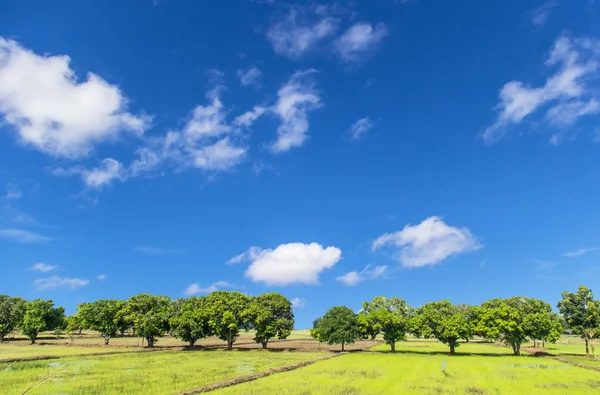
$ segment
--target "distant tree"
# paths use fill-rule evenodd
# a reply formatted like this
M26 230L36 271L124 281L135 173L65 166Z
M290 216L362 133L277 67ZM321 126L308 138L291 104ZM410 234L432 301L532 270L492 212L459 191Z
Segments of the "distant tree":
M463 339L467 342L476 336L480 336L485 337L477 331L477 326L480 319L481 313L481 307L476 305L459 304L458 306L459 310L468 323L468 330L466 333L467 336Z
M133 327L138 335L146 339L148 347L153 347L158 337L164 335L169 329L170 307L170 298L163 296L157 296L143 293L132 297L127 301L123 311L123 318L127 321L132 322Z
M76 313L66 318L66 328L65 328L68 333L72 335L76 333L80 334L81 335L82 330L86 328L85 327L84 322L80 315Z
M7 295L0 295L0 343L4 342L4 337L14 331L19 325L23 319L25 312L26 301L24 299L17 297L10 297Z
M546 333L543 326L551 326L554 319L550 305L540 300L536 299L521 297L513 297L506 299L494 299L486 302L482 305L481 318L477 330L483 333L487 338L502 341L506 344L511 346L515 355L520 355L520 350L521 346L528 338L532 339L537 336L542 335L546 337L550 340L552 339L550 332Z
M544 347L546 342L553 343L560 339L561 334L563 330L562 323L559 316L555 313L539 312L528 314L524 320L524 325L528 334L529 334L530 339L534 341L534 348L536 345L537 341L541 341Z
M459 340L470 337L470 324L465 315L459 306L453 304L447 300L439 302L432 302L417 308L411 321L411 332L419 337L428 338L435 338L450 347L450 354L455 354L455 350L459 345Z
M324 342L324 340L321 335L321 333L319 327L322 320L322 316L313 321L313 326L311 330L310 331L310 337L318 341L319 341L319 345Z
M21 332L30 339L32 344L35 342L40 332L54 330L58 328L63 328L65 320L64 308L62 307L55 308L52 300L48 300L35 299L35 300L26 302L25 313L20 328Z
M251 298L239 292L219 291L210 294L205 297L210 328L212 334L227 342L227 349L231 350L236 339L242 329L248 329L250 325L250 310Z
M362 311L358 315L358 320L361 330L362 337L374 339L379 333L383 334L383 338L390 347L392 352L395 352L395 346L397 342L406 338L406 333L409 329L410 318L412 310L404 300L396 297L390 299L382 296L377 296L370 302L364 302Z
M557 307L567 323L569 328L576 334L580 336L584 339L586 348L586 355L589 355L589 347L592 343L594 339L600 336L600 301L594 301L592 290L584 286L579 286L577 293L566 291L562 293L562 298Z
M351 344L360 339L361 333L360 327L358 321L357 316L350 308L343 306L336 306L328 310L319 323L318 331L321 338L330 345L337 344L341 344L341 349L343 352L346 344Z
M104 338L104 344L108 345L111 338L117 331L119 329L120 317L120 313L125 307L125 302L118 300L99 300L91 303L82 303L77 308L80 318L84 327L101 333Z
M206 298L202 297L193 297L186 299L179 299L173 302L173 311L170 320L170 331L173 336L189 343L189 347L193 347L198 340L211 335L211 329L209 323L209 316L207 307Z
M251 324L255 331L255 335L254 340L262 345L263 350L267 348L268 341L272 338L284 339L289 336L294 327L294 316L292 310L292 304L287 298L278 293L266 293L253 298L249 312Z

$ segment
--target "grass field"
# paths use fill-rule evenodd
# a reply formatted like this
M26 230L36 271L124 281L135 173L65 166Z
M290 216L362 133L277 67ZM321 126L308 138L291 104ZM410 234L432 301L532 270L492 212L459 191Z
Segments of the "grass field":
M52 360L20 362L0 364L1 393L5 395L12 394L21 394L28 386L42 384L27 394L170 394L215 383L221 381L307 360L320 358L323 354L280 352L241 351L227 352L222 351L190 352L180 351L175 352L161 351L149 353L125 353L117 355L71 358Z
M459 356L451 357L439 355L365 353L347 355L325 361L300 369L267 377L259 380L227 388L216 392L220 394L309 394L313 393L334 394L481 394L600 394L600 372L583 369L548 358L501 356ZM445 363L445 373L441 370Z
M449 353L449 346L434 340L409 340L396 343L396 352L399 353L404 352L428 354L445 354ZM460 346L456 348L456 354L513 354L512 349L507 347L498 346L493 343L475 342L471 342L467 343L460 343ZM390 346L386 344L380 344L370 349L373 351L390 351Z
M48 356L59 357L72 355L89 354L112 352L121 352L134 351L126 348L114 348L86 347L58 346L41 346L37 345L31 346L17 346L4 344L0 344L0 361L7 359L18 358L22 358L42 356Z

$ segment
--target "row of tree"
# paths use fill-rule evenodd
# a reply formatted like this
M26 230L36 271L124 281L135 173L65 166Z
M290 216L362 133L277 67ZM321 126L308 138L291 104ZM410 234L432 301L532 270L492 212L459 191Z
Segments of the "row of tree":
M294 328L294 317L290 300L277 293L268 293L253 297L237 292L217 291L206 296L172 300L168 297L145 294L136 295L127 300L102 300L78 305L76 314L66 318L62 307L54 308L53 302L38 299L29 301L0 294L0 342L8 334L17 329L34 343L40 332L61 329L74 332L86 329L97 331L102 334L107 345L112 337L130 330L147 341L148 346L152 347L160 336L169 333L173 336L187 342L192 346L200 339L211 336L215 336L227 342L227 346L230 350L241 330L254 329L254 340L266 349L269 340L275 338L286 339Z
M329 344L341 344L343 351L345 344L353 343L360 339L374 339L380 335L394 352L396 342L405 340L408 333L420 338L434 338L449 346L450 353L454 354L460 340L468 341L476 336L490 340L501 341L512 347L514 355L520 355L521 345L527 341L556 342L566 327L583 338L589 356L589 347L594 339L600 336L600 301L594 300L592 291L582 285L575 294L566 290L557 306L561 315L554 313L548 303L537 299L518 297L490 300L478 306L455 305L448 301L432 302L415 309L411 308L405 301L399 298L376 297L370 302L365 302L361 311L357 314L347 307L341 306L333 307L322 317L313 321L312 337Z

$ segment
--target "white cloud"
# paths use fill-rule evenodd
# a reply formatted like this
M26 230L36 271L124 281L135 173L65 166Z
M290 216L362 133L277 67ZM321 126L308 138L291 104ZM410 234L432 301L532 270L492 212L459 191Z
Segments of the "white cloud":
M82 173L82 178L85 184L89 187L98 189L110 184L114 180L123 180L126 178L124 166L116 160L111 158L105 158L99 167L89 170L84 170Z
M162 248L158 247L150 246L142 246L140 247L136 247L134 250L137 252L144 254L152 255L173 254L183 254L187 252L187 250L183 249Z
M499 114L495 122L484 131L481 136L486 143L492 144L506 136L508 125L521 123L525 118L533 114L543 106L550 105L549 109L546 113L546 119L551 125L565 127L573 125L581 116L600 113L600 108L596 95L596 90L589 86L589 82L598 76L598 70L600 63L600 40L585 38L572 39L565 37L560 37L555 43L546 62L547 67L558 67L556 73L548 77L544 85L540 87L532 87L520 81L511 81L504 85L499 94L500 101L497 107Z
M237 75L240 80L240 84L243 86L249 86L260 87L261 83L262 73L258 68L254 67L246 71L238 70Z
M332 36L337 31L340 20L331 14L331 10L326 7L321 6L310 9L302 9L298 7L291 7L288 13L268 30L267 37L271 44L275 53L285 56L291 59L298 59L316 49L319 44L324 40Z
M4 196L5 199L10 200L17 200L21 198L22 196L22 192L18 186L14 184L8 182L5 186L6 192Z
M35 285L37 290L44 290L58 288L68 288L72 290L87 285L89 282L89 280L76 278L62 277L55 275L50 277L44 278L40 278L33 281Z
M582 256L590 252L592 252L598 250L598 248L584 248L564 253L563 255L567 257L577 257Z
M560 4L555 0L551 0L534 9L531 13L531 20L532 24L536 27L540 27L544 26L546 22L552 13L554 8L555 8Z
M200 286L200 285L196 283L192 284L183 291L186 296L190 296L202 293L209 293L213 292L218 291L224 288L232 288L235 286L225 281L218 281L204 288Z
M108 277L104 274L100 274L96 276L96 279L99 281L103 281Z
M364 60L372 54L377 48L379 44L389 33L387 26L381 23L374 25L370 23L357 23L352 26L335 42L334 46L335 50L344 62L358 62Z
M42 235L37 233L24 230L20 229L0 229L0 239L4 239L10 241L20 243L43 243L48 242L54 240L53 238Z
M355 271L349 272L343 275L336 278L336 280L342 283L347 286L355 286L362 282L369 280L373 280L378 278L384 275L387 270L388 266L385 265L381 266L377 266L371 269L371 265L367 265L361 272Z
M392 245L400 249L398 259L404 266L413 268L437 264L450 256L476 250L483 247L475 236L466 228L460 228L447 225L442 219L433 215L417 225L406 225L403 230L393 233L382 235L373 242L372 249L376 250L386 245Z
M315 87L309 76L317 71L312 69L304 71L299 71L293 74L289 81L279 89L277 103L270 109L281 119L281 124L277 130L278 138L271 146L271 150L276 153L289 151L292 148L302 146L309 136L307 132L309 127L308 116L308 112L321 106L321 101L319 93Z
M54 270L58 267L53 265L47 264L43 262L37 262L39 263L35 263L30 270L46 273Z
M151 119L145 115L135 115L127 112L127 100L117 86L111 85L93 73L88 73L85 81L79 82L74 72L70 67L70 58L66 56L38 55L15 42L0 37L0 111L4 116L4 120L16 130L21 141L51 155L72 158L84 156L92 149L93 144L118 139L125 130L141 136L149 126Z
M250 127L259 117L263 115L266 110L263 106L255 106L253 109L239 116L234 119L233 124L240 127Z
M351 126L349 130L351 140L358 140L375 125L373 123L369 117L365 117L358 120Z
M309 244L297 243L281 244L273 250L269 249L261 250L254 258L244 274L254 282L261 282L271 285L285 286L296 283L311 285L318 284L319 275L322 271L332 268L341 258L341 249L334 247L323 248L320 244L314 243Z
M306 301L307 300L296 297L292 299L291 302L293 308L301 308L305 307L306 303Z
M240 254L235 256L228 261L227 260L227 265L229 265L238 264L247 261L251 261L257 259L260 254L263 250L259 247L253 246L246 251Z

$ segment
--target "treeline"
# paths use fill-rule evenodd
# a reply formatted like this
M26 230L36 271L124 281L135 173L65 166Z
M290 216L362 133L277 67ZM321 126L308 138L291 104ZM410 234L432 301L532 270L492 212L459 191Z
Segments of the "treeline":
M346 306L337 306L328 310L324 316L314 321L311 336L321 342L331 344L341 344L343 350L345 345L361 339L374 339L380 335L394 352L396 342L404 340L409 333L419 338L434 338L449 346L450 353L454 354L460 340L468 341L477 336L488 340L501 341L512 348L515 355L520 355L521 345L529 340L536 342L556 342L567 327L573 332L584 339L587 356L591 345L593 350L593 340L600 337L600 301L594 300L592 291L582 285L576 293L566 291L562 293L562 299L557 305L560 315L553 312L549 304L541 300L522 297L515 297L503 299L493 299L477 306L455 305L448 301L432 302L415 309L399 298L376 297L370 302L365 302L361 311L357 314Z
M214 335L227 343L227 348L231 349L240 331L254 329L254 340L265 348L272 338L286 339L294 328L294 318L291 302L279 293L268 293L254 297L238 292L217 291L206 296L176 299L148 294L139 294L127 300L102 300L78 305L76 314L66 317L62 307L55 308L53 301L37 299L32 301L26 301L20 298L0 295L0 342L11 332L18 330L34 343L41 332L55 330L66 330L71 333L87 329L101 333L107 346L112 337L130 330L136 335L144 338L148 346L153 347L158 337L168 334L187 342L192 346L200 339Z

